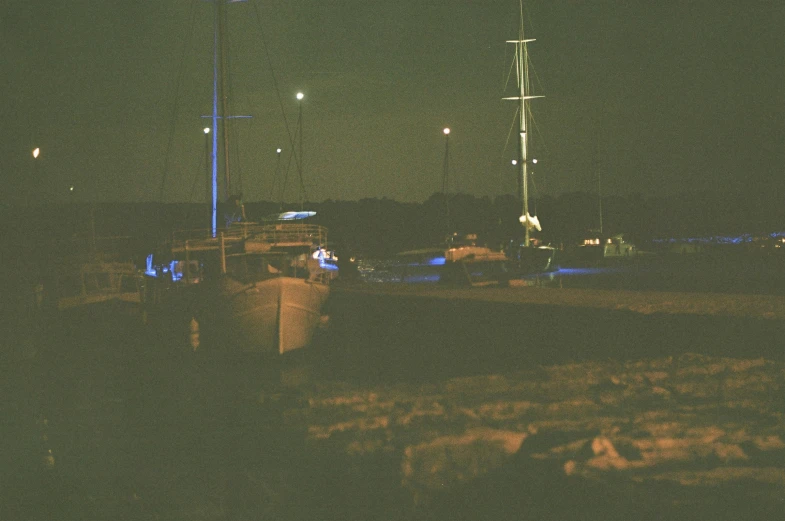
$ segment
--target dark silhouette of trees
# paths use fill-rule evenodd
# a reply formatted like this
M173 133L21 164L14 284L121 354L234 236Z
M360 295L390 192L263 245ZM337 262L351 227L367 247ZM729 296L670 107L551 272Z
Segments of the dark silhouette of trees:
M435 193L422 203L405 203L386 198L367 198L356 201L325 201L283 205L273 202L249 202L245 204L246 216L252 222L283 210L313 210L318 213L311 220L328 227L330 247L370 256L387 256L403 250L433 246L441 244L449 233L476 234L481 242L496 245L523 237L523 229L518 220L521 213L521 203L514 195L503 195L493 198L459 194ZM773 194L762 193L750 199L738 195L706 191L685 193L670 197L645 197L642 193L625 196L604 196L602 204L603 232L608 235L621 233L641 247L658 238L706 237L715 235L762 234L780 231L785 227L785 208ZM172 234L172 230L209 227L209 210L205 204L159 203L74 203L60 205L0 208L18 244L13 253L27 252L30 257L54 254L46 245L57 238L81 236L86 238L94 229L97 236L131 235L145 252ZM530 202L530 211L536 213L544 228L533 234L543 242L566 246L579 243L588 231L599 228L599 201L596 193L570 192L555 196L540 196Z

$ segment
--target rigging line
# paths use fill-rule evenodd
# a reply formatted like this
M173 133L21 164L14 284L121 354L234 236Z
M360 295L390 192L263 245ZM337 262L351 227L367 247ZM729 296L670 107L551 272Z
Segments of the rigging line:
M232 140L235 157L235 170L237 173L236 194L242 197L243 191L243 165L241 159L240 146L239 144L241 139L240 136L242 132L236 125L233 125L234 129L233 133L234 139Z
M196 188L199 183L200 177L203 181L203 179L200 172L204 172L205 170L204 166L207 159L207 156L203 157L202 158L203 154L198 154L199 157L200 155L198 167L194 170L194 174L193 176L194 180L191 187L191 191L188 198L189 203L194 203L194 195ZM190 230L190 221L192 210L192 204L188 204L186 208L186 212L185 219L186 225Z
M292 158L294 157L294 152L289 153L289 158L285 172L284 179L280 195L280 202L281 208L283 208L284 200L285 193L288 182L288 178L291 165Z
M169 166L170 153L172 148L176 128L176 118L179 106L179 98L178 94L183 83L185 64L186 51L193 39L195 31L195 22L196 16L195 3L191 2L191 25L190 38L186 38L182 50L179 69L175 83L175 99L170 119L170 131L165 154L161 183L159 189L159 201L163 203L164 193Z
M280 157L281 153L277 151L276 156L276 164L275 169L273 173L271 186L270 187L269 193L273 198L273 202L275 199L275 192L276 184L278 183L278 179L280 174Z
M543 91L543 93L546 89L544 88L536 69L535 70L534 64L530 57L529 58L529 70L534 73L535 81L536 85L538 86L538 90Z
M537 200L539 199L540 195L537 188L535 180L535 174L533 170L530 175L530 181L532 185L534 194L534 214L536 217L537 213Z
M510 142L512 136L515 129L515 123L516 123L519 110L516 107L516 111L512 119L505 143L501 153L501 157L499 171L499 181L500 185L499 188L503 194L504 180L504 170L505 162L504 155Z
M549 148L545 142L544 135L541 131L537 121L534 117L530 106L526 108L529 115L529 122L533 125L540 142L542 143L542 147L545 152L549 152Z
M243 171L241 160L239 141L240 134L239 125L236 125L232 117L226 117L222 120L225 131L229 139L229 146L231 150L226 151L232 155L227 163L231 165L230 178L230 188L232 193L227 193L226 197L233 195L241 195L243 191L242 189ZM234 44L231 31L227 30L224 33L226 70L230 71L234 70L233 61L236 54L232 52ZM235 88L233 76L224 73L226 92L222 94L226 101L227 113L223 116L227 116L233 112L231 107L233 103ZM229 20L229 12L227 9L224 16L224 25L230 27ZM252 122L254 118L250 118ZM235 179L237 182L235 186Z
M301 166L298 170L298 174L300 185L300 195L301 193L300 202L300 210L303 210L303 202L307 199L307 195L303 178L302 171L302 167L303 157L299 157L300 164ZM299 139L302 140L302 135Z
M517 60L515 58L517 51L513 53L513 60L508 61L510 64L507 72L506 77L503 82L502 97L504 94L508 89L514 71L516 70L515 65ZM506 50L507 46L505 46L504 59L504 63L508 62L507 54Z
M258 7L256 2L253 2L254 10L261 37L262 42L269 69L271 73L279 105L289 141L289 146L292 151L290 154L290 162L292 156L296 153L294 143L294 139L290 130L288 118L287 118L277 78L273 67L269 49L261 21L261 18ZM287 178L288 176L288 165L287 167Z
M202 175L201 172L205 172L205 167L204 162L206 159L206 157L200 157L198 167L194 171L194 180L192 184L190 193L188 199L189 203L194 203L194 194L197 186L197 182ZM198 154L199 156L203 156L203 154Z

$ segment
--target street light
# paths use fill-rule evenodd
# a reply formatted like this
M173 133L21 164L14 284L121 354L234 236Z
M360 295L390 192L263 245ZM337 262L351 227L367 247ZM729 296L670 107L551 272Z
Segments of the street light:
M445 136L445 152L443 170L443 181L442 192L446 195L448 191L449 163L449 140L450 128L444 128L443 132Z
M26 206L30 206L30 192L35 191L41 186L41 182L38 178L39 176L38 172L39 168L38 162L37 160L40 154L40 149L41 148L37 147L32 150L32 156L34 160L33 165L32 183L27 185L33 187L33 189L25 190L26 194Z
M270 192L274 198L275 194L275 189L279 179L280 175L280 165L282 150L281 146L276 149L276 162L275 171ZM282 186L281 191L280 203L281 211L283 210L283 192L284 188Z
M299 164L302 165L303 142L302 125L302 101L305 95L301 92L296 93L296 98L298 101L298 122L299 144L299 151L300 159Z
M443 170L443 182L442 189L445 199L446 224L447 228L447 235L449 236L451 232L449 198L448 190L449 186L448 184L449 174L449 140L450 128L444 128L443 132L445 136L445 150Z
M303 155L303 129L302 106L302 101L305 95L301 92L296 93L296 98L298 101L298 122L299 144L299 150L298 171L301 188L300 201L302 209L303 199L303 177L302 173L304 160Z

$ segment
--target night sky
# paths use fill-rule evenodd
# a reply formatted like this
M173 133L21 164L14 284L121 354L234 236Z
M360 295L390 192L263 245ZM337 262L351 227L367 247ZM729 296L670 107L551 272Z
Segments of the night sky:
M516 105L500 98L514 94L514 77L507 84L514 48L504 40L517 38L517 0L323 0L252 1L228 6L229 100L231 114L254 116L231 123L233 182L247 201L278 200L281 194L272 190L276 171L276 148L282 146L278 189L288 168L287 202L299 197L289 134L297 130L297 90L302 91L304 176L308 200L354 200L370 196L419 203L441 189L445 148L444 127L450 127L449 189L483 197L516 193L516 173L510 162L517 152L513 123ZM707 189L748 195L785 188L785 3L776 0L614 1L525 1L526 37L538 39L530 45L533 93L547 96L531 102L536 126L531 135L531 155L540 159L533 176L538 194L596 190L599 171L604 194L668 195ZM4 203L19 201L25 190L38 192L42 201L205 201L205 116L212 111L212 3L196 0L162 1L31 0L3 3L0 162ZM30 151L40 146L42 155L34 161Z

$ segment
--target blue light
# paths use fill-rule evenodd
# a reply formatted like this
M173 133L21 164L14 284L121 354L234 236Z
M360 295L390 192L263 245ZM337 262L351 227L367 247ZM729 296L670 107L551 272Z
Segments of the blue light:
M431 259L430 259L423 263L423 264L431 266L440 266L445 265L446 261L445 257L435 257Z
M183 275L183 273L177 273L175 270L176 264L179 262L175 260L172 260L169 266L169 270L171 273L172 279L175 283L176 282L182 279Z
M146 265L145 274L149 276L156 277L157 275L157 271L156 271L154 266L153 265L153 254L151 254L147 256L146 261Z
M731 244L736 245L755 241L756 237L748 233L735 236L725 236L719 235L715 236L683 238L654 239L653 242L658 244L663 243L676 243L680 242L704 244L712 244L727 245ZM772 238L785 237L785 232L773 232L767 235Z
M560 268L558 272L560 276L579 276L603 274L609 274L622 272L625 271L621 268Z
M325 262L324 258L319 258L319 262L320 268L325 269L331 271L336 271L339 269L337 265L330 263Z

